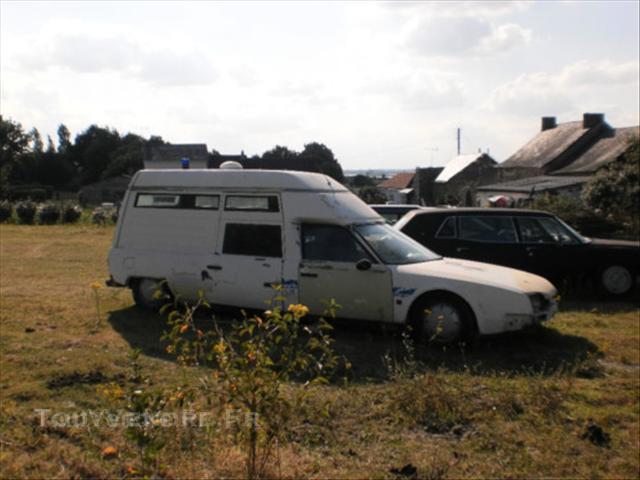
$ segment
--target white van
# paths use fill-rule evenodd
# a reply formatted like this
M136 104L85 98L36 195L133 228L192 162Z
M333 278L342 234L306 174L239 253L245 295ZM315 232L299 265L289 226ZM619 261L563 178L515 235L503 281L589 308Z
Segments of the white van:
M109 258L110 285L131 287L136 304L152 308L156 302L153 295L159 281L166 281L171 293L193 300L201 290L211 304L262 309L273 295L272 284L281 284L289 302L307 304L312 314L323 315L328 300L333 299L340 305L338 317L395 323L408 322L425 334L446 342L477 334L491 334L514 330L550 319L556 311L555 288L543 278L517 270L482 263L440 257L385 223L384 219L341 184L322 174L288 171L215 169L211 170L142 170L133 177L123 202Z

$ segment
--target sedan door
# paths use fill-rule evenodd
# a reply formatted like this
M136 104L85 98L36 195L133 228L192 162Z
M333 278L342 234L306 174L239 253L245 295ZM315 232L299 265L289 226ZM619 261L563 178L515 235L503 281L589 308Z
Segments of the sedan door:
M454 256L461 258L495 264L523 270L528 266L525 252L519 241L513 217L505 215L470 214L458 216L458 240Z
M541 275L555 283L566 277L570 273L572 268L577 271L585 266L573 264L582 249L579 243L568 230L553 217L549 216L518 216L516 218L523 247L526 253L527 264L526 269L531 272Z
M336 313L337 317L388 322L393 321L393 302L391 273L386 265L377 262L354 236L349 229L340 226L321 224L304 224L302 228L302 259L299 269L300 302L307 306L313 315L324 315L330 301L334 300L340 307Z

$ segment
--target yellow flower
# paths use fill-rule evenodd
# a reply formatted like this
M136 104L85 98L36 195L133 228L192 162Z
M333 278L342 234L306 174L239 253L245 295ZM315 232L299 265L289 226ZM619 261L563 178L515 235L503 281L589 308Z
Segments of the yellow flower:
M95 281L90 284L90 288L94 289L92 290L97 290L102 288L102 284L100 282L96 281Z
M293 313L294 316L299 319L303 317L309 313L309 309L305 305L299 304L292 304L288 306L288 311Z
M226 347L223 341L219 341L213 348L216 353L220 355L225 352Z
M180 326L180 333L184 333L188 330L189 326L187 324Z
M116 448L112 446L107 446L102 450L102 454L103 458L112 458L116 456L118 452Z

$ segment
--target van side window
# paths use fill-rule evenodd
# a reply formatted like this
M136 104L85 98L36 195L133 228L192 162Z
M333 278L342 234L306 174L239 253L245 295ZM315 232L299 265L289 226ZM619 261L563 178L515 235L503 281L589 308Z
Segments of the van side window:
M282 247L281 226L275 225L241 224L227 223L224 236L223 249L223 254L244 255L258 257L282 257Z
M449 238L456 238L456 217L447 217L441 225L438 230L436 234L436 238L442 239Z
M273 195L267 196L253 196L227 195L225 202L225 210L232 211L254 211L277 212L279 211L279 205L277 196Z
M302 226L302 257L306 260L318 260L356 263L360 260L364 259L368 259L375 262L362 246L358 243L350 231L342 227L330 225L314 225L308 224Z
M136 207L144 207L177 208L179 204L180 200L180 196L173 194L141 194L143 193L137 195L136 202Z
M220 199L219 195L176 194L155 194L139 193L136 198L136 207L159 208L190 209L205 209L218 210Z

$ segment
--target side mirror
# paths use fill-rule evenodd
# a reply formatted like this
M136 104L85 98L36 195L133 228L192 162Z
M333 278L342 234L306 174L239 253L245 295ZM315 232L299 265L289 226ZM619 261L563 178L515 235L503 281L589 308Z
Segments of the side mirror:
M371 261L367 259L360 259L356 264L356 268L361 271L365 271L370 269L372 265Z

